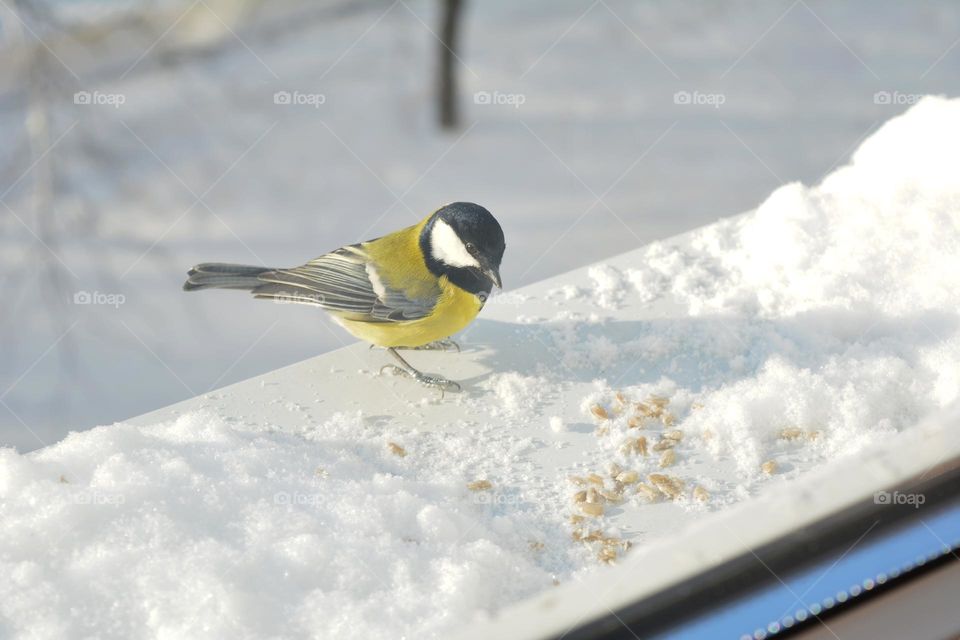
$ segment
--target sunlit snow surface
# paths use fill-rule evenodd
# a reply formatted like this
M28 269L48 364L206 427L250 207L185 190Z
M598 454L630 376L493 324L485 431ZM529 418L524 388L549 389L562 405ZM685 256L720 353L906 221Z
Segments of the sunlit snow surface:
M640 545L676 531L692 520L766 489L788 491L792 478L892 437L957 397L960 290L960 102L929 97L864 142L851 161L814 188L792 183L777 190L756 211L490 301L479 321L461 337L464 354L410 354L424 368L464 381L465 391L442 399L405 379L375 376L384 354L357 346L218 392L143 420L85 431L35 453L0 452L0 576L0 637L310 637L367 638L422 637L438 634L599 566L596 547L572 540L570 475L607 474L611 462L640 473L665 472L686 483L680 498L649 503L633 491L586 527ZM629 427L633 403L654 395L669 398L668 410L683 434L673 466L659 470L656 457L623 453L623 443L642 434L655 444L664 426ZM697 484L710 492L706 504L690 497ZM491 489L471 491L467 483L489 480ZM772 476L760 471L766 461L778 463ZM617 415L618 392L631 404ZM604 407L611 419L597 419L595 406Z

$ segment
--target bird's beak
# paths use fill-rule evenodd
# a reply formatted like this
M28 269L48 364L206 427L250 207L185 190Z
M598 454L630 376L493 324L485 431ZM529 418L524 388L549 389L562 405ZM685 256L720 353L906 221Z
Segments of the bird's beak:
M501 277L497 268L495 267L488 267L483 269L483 273L490 281L498 287L502 289Z

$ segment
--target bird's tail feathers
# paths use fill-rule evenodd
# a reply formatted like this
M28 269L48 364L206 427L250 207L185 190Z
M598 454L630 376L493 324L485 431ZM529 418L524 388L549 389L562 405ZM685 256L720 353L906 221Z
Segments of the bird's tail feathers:
M203 263L195 266L189 270L187 279L183 286L183 290L188 291L199 290L211 288L250 290L264 283L259 279L259 275L274 270L267 267L221 263Z

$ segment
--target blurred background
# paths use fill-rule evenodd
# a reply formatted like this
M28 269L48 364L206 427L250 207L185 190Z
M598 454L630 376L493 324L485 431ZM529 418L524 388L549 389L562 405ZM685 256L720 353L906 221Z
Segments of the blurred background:
M189 266L205 260L291 267L331 249L412 224L446 201L467 200L483 204L501 220L509 243L502 274L507 290L751 209L784 182L817 183L885 120L906 110L921 94L960 94L960 5L954 2L788 1L683 2L620 0L382 0L0 0L0 290L0 445L33 450L76 430L118 421L347 344L353 339L314 308L267 304L233 291L186 295L179 289Z

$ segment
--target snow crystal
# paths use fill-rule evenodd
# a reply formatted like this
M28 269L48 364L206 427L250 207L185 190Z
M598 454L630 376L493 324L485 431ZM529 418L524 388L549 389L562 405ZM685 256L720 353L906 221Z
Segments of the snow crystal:
M549 425L551 430L555 433L561 433L564 429L564 424L563 419L559 416L551 416L549 419Z

